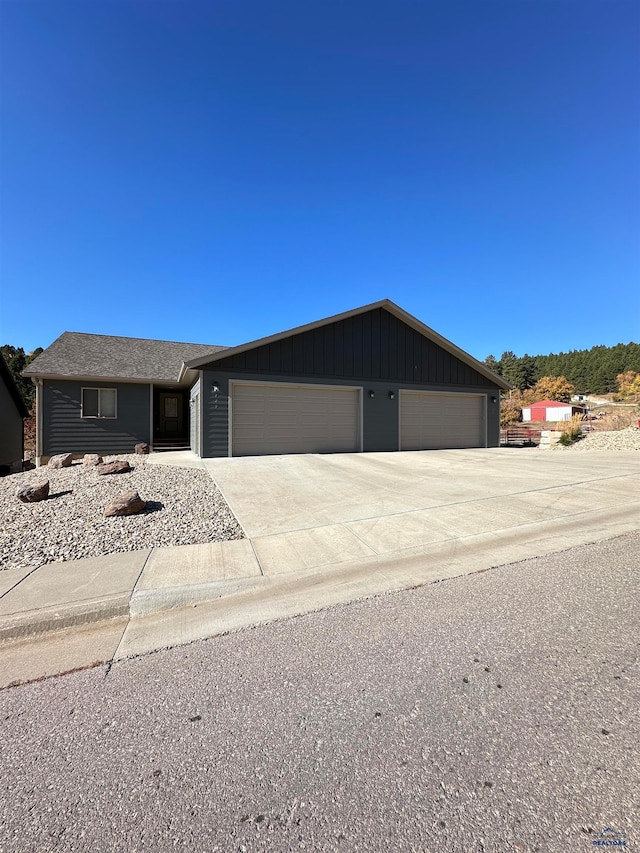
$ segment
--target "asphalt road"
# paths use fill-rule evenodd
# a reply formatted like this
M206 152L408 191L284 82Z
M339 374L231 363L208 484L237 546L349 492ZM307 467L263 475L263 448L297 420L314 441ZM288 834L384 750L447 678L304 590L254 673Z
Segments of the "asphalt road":
M5 851L277 851L588 851L599 841L627 841L626 849L640 850L640 706L639 671L640 533L566 552L370 600L148 656L0 692L0 850Z

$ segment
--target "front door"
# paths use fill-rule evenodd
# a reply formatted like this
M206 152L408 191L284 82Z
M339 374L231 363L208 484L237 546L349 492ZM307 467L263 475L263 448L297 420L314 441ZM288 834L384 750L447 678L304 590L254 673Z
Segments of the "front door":
M183 424L183 411L182 407L183 403L181 394L162 392L159 396L160 409L159 416L160 433L164 436L176 436L181 435Z

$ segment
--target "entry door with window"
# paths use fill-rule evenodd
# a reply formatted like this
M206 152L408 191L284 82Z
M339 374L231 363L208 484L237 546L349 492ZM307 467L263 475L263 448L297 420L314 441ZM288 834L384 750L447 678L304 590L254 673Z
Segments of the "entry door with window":
M173 393L160 393L159 397L160 407L160 432L164 435L181 435L183 422L182 401L182 395Z

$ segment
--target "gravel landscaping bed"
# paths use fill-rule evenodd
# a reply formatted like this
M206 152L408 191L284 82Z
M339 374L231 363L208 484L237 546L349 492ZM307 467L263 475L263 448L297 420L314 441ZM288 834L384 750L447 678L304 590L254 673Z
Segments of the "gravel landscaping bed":
M595 431L588 433L581 439L572 445L564 446L558 444L553 447L552 451L595 451L599 450L612 451L621 451L640 450L640 430L634 425L621 430L611 431Z
M128 473L100 476L95 468L86 468L77 460L70 468L52 469L44 467L0 479L0 569L35 568L45 563L89 557L153 547L164 547L244 538L242 531L226 502L208 474L202 470L149 464L144 456L136 455L104 456L105 461L116 459L128 460L133 470ZM134 488L147 503L147 509L138 516L104 518L104 509L112 498ZM38 483L48 479L50 484L49 498L39 503L23 504L14 495L21 485Z

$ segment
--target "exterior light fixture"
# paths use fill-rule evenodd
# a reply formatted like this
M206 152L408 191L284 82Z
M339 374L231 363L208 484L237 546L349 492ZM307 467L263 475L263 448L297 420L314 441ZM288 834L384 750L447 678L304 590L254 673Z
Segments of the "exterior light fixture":
M369 396L372 400L375 396L375 392L373 390L369 390Z
M491 398L491 402L495 404L497 401L497 397L493 396Z
M218 387L217 383L213 382L211 386L212 391L215 393L219 393L219 385Z
M389 391L389 395L388 395L390 400L394 400L395 398L395 392L393 391Z

